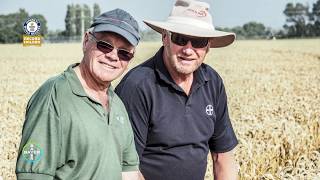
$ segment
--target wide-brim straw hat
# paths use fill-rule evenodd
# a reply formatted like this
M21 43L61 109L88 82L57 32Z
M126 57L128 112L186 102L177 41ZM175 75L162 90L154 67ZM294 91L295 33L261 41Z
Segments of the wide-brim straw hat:
M146 24L154 30L160 33L164 30L168 30L168 31L186 35L198 37L206 37L210 38L210 47L215 48L224 47L229 45L234 42L235 38L235 34L233 33L215 30L215 27L213 26L211 13L210 15L209 10L209 4L205 2L202 2L194 0L177 0L169 16L166 21L156 21L144 20L145 25Z

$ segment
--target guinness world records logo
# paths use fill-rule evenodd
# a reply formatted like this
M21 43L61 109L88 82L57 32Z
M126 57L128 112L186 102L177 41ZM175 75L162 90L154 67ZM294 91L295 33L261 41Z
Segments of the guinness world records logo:
M25 33L25 35L23 35L23 46L33 46L31 45L37 46L41 46L42 36L39 34L41 26L40 20L39 22L36 18L29 18L29 19L25 21L23 25L23 29Z
M25 22L23 26L24 28L24 32L28 35L29 35L33 36L38 34L40 30L41 26L41 24L38 20L34 18L31 18L26 21Z

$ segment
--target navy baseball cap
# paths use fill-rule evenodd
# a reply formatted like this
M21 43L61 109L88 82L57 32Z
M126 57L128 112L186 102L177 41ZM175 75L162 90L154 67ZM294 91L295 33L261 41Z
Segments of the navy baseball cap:
M139 31L139 27L137 21L127 12L121 9L115 9L104 13L94 18L93 22L90 28L93 28L93 32L112 32L116 33L120 35L126 39L134 46L136 46L139 42L140 38Z

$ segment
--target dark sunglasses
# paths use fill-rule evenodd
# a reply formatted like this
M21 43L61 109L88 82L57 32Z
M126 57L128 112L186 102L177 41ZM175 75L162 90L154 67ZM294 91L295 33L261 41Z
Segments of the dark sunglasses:
M99 40L93 35L95 34L89 33L93 38L96 42L97 46L96 46L98 50L99 50L105 54L110 53L115 47L111 44L105 41ZM130 61L134 56L134 54L126 50L122 49L118 49L116 48L119 59L126 61Z
M185 46L190 41L193 48L202 48L206 47L209 41L209 38L199 37L192 37L176 33L170 32L169 33L171 37L171 41L175 44L181 46Z

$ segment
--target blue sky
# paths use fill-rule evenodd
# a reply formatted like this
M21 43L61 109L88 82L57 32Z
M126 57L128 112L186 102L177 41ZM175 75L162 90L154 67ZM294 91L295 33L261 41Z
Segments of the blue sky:
M121 8L127 11L135 17L143 29L145 27L142 21L143 19L156 20L165 20L171 10L174 0L76 0L54 0L56 1L48 0L1 0L0 10L0 14L5 14L15 12L20 8L26 9L29 14L40 14L44 15L48 22L48 26L49 30L64 29L64 19L65 17L67 4L86 4L92 7L94 3L99 3L102 12L114 9L115 8ZM213 16L213 21L215 26L224 27L232 27L246 23L250 21L255 21L263 23L268 27L272 27L274 29L280 29L285 22L285 17L282 12L288 2L309 4L310 8L317 0L239 0L201 0L209 3L211 7L210 11Z

